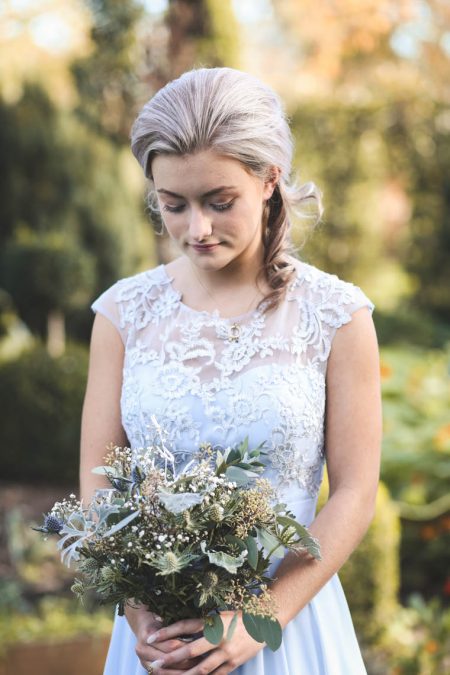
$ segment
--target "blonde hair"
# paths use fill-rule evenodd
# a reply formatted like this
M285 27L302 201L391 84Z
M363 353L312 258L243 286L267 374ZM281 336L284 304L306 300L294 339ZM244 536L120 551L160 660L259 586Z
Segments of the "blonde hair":
M293 139L281 101L275 92L255 77L241 71L229 68L199 68L187 72L177 79L170 82L145 104L132 127L131 136L131 148L148 178L152 178L151 169L152 159L159 154L185 155L209 149L240 161L254 175L267 179L272 166L280 169L280 177L272 196L267 203L265 221L263 273L272 291L265 298L265 308L277 305L295 273L291 257L292 249L290 234L292 213L316 223L322 215L321 193L313 183L298 185L290 179L293 148ZM154 192L150 192L150 207L157 210Z

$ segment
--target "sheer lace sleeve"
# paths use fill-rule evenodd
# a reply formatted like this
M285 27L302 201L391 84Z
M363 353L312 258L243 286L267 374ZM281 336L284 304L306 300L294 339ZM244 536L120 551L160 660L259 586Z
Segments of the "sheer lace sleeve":
M124 344L126 343L126 330L121 319L120 312L118 295L119 293L119 282L117 282L105 291L91 304L91 308L94 313L98 312L107 318L115 327L119 333Z
M332 341L337 330L345 324L350 322L355 311L365 306L372 312L375 306L359 287L332 274L324 272L310 265L305 265L304 270L297 288L296 298L300 306L299 326L295 332L297 338L301 340L303 350L309 360L313 363L321 363L325 366L330 353Z
M336 320L328 325L329 348L328 355L335 335L338 329L351 321L354 313L365 306L372 314L375 308L374 304L359 287L348 282L338 280L335 287L337 295L337 306L339 306L339 312L335 318Z

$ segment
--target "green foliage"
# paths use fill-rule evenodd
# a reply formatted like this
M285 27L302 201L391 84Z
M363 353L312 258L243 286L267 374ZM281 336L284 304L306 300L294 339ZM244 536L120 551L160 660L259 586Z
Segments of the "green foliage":
M450 566L450 541L448 483L450 475L450 427L448 421L448 412L450 405L450 389L448 380L449 344L443 350L428 350L410 347L384 347L381 351L381 365L384 429L382 475L397 503L402 520L401 563L401 593L403 597L414 591L419 591L426 597L442 595L447 581L447 571Z
M409 271L412 287L411 308L419 308L437 317L448 319L450 315L449 273L450 267L449 203L450 187L449 179L450 149L448 130L448 116L445 106L437 102L417 97L389 97L359 104L331 100L307 102L293 112L292 123L296 144L296 158L304 179L314 179L324 192L325 210L323 222L305 248L305 257L321 267L348 279L361 280L367 271L377 267L382 259L395 259ZM385 196L392 190L403 199L401 206L404 214L393 214ZM299 233L294 235L297 244L301 244L302 239Z
M135 0L84 0L92 13L92 22L91 37L93 49L88 56L77 60L72 64L72 70L80 96L80 103L77 111L81 119L98 134L102 134L119 145L128 145L129 131L136 112L135 100L139 82L137 75L139 68L137 42L137 25L144 12L143 4Z
M363 643L372 644L376 641L382 641L386 628L398 610L399 564L400 522L395 505L392 501L385 485L380 483L377 496L375 515L364 538L341 569L339 574L351 612L356 630ZM319 508L324 505L328 488L325 480L319 498Z
M42 346L38 345L16 359L0 364L0 459L3 480L39 483L40 482L75 485L78 481L78 463L81 409L85 389L88 357L86 349L75 345L69 345L64 355L53 360Z
M88 303L95 280L95 260L92 254L80 252L80 248L75 242L61 232L52 232L38 237L32 233L25 237L10 240L5 247L3 254L4 263L1 278L3 286L12 296L21 317L31 329L40 334L45 334L45 322L47 313L58 309L64 311L84 308Z
M53 307L70 314L69 334L86 339L92 322L88 309L90 297L97 295L115 281L130 272L145 255L143 238L144 218L140 210L138 188L132 182L134 163L110 142L79 122L73 115L57 109L42 88L36 85L27 85L22 98L13 104L0 103L0 166L5 170L0 186L0 220L2 224L0 235L0 285L9 290L13 301L26 323L43 338L45 334L46 313ZM90 317L83 334L76 329L76 311Z
M397 140L390 158L395 168L399 168L408 178L412 207L409 242L401 251L401 260L415 281L414 305L433 312L435 316L450 321L450 302L448 289L450 285L450 140L447 104L438 104L431 100L403 101L396 106L396 113L391 136ZM401 162L396 160L401 153Z
M199 38L197 45L197 58L200 63L211 67L216 66L220 66L237 67L239 59L239 25L234 14L230 0L204 0L206 25L205 35Z
M0 612L0 652L10 646L18 643L37 642L57 642L71 637L85 634L92 636L106 636L110 634L112 627L112 620L111 611L99 610L89 613L75 601L61 598L45 598L38 606L35 612L20 613L16 611Z
M450 472L450 430L448 424L448 411L450 404L450 389L448 381L448 366L450 355L450 344L444 350L425 350L418 348L384 347L381 351L381 365L384 429L382 475L396 500L420 506L447 494Z
M429 313L405 306L399 306L393 311L387 311L377 308L374 317L379 345L403 347L404 350L410 350L413 337L415 347L432 349L445 348L446 343L450 341L450 324L438 320Z
M450 608L445 608L437 597L426 602L419 594L412 594L409 599L406 606L401 608L386 628L387 638L384 645L376 650L369 652L367 660L369 667L368 671L372 673L370 666L372 662L377 665L373 672L377 673L394 673L398 675L426 675L450 673Z

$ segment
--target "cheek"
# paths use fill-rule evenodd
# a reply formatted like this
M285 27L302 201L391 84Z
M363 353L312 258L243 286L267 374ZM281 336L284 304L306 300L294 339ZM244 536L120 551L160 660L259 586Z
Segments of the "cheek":
M182 220L178 217L174 218L172 214L163 214L162 218L164 225L169 235L174 238L179 238L183 232Z

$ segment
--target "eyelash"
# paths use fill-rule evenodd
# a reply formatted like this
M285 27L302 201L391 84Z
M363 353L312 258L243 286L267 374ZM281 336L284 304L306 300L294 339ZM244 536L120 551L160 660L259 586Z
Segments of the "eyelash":
M234 199L230 201L222 204L211 204L211 207L218 212L226 211L232 207ZM175 206L171 206L166 204L162 209L170 213L180 213L184 210L184 205Z

